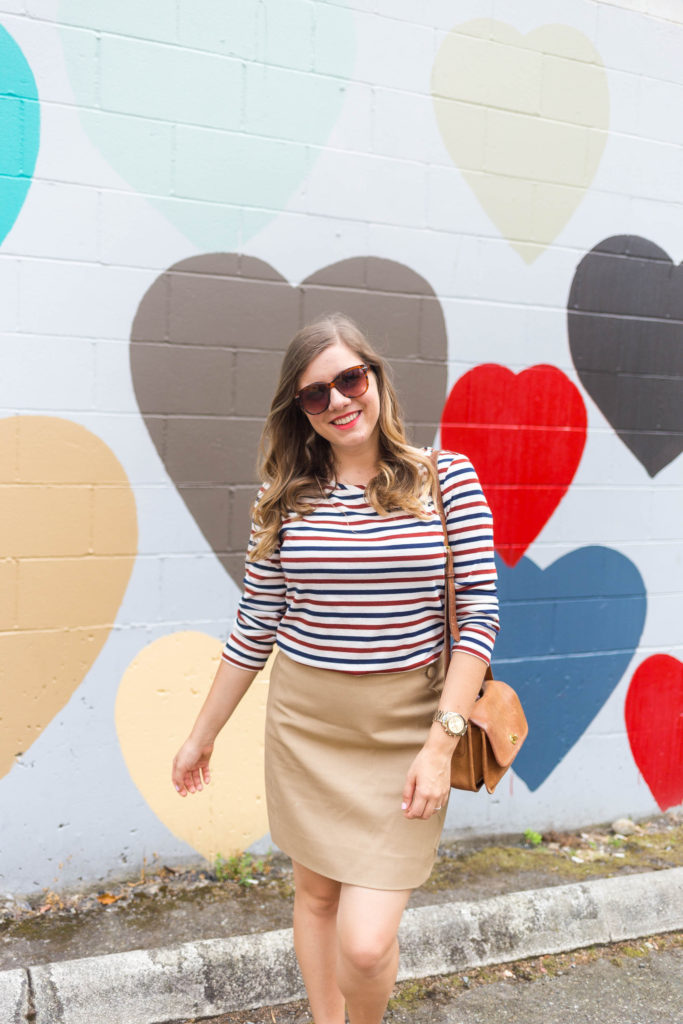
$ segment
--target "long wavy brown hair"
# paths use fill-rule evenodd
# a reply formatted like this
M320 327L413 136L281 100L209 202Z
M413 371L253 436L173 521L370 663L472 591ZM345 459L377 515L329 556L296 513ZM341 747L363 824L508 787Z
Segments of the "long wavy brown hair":
M255 540L248 557L253 561L267 557L275 550L283 518L290 515L303 516L312 512L323 488L336 478L331 445L313 429L304 413L294 401L301 375L310 362L329 347L340 341L349 346L375 373L379 396L379 435L380 457L377 475L366 486L366 499L381 516L400 509L422 519L430 518L423 501L436 479L429 456L407 444L398 398L391 383L389 365L373 348L359 327L341 312L323 316L300 330L291 341L283 360L279 381L263 431L259 453L259 474L265 485L254 505Z

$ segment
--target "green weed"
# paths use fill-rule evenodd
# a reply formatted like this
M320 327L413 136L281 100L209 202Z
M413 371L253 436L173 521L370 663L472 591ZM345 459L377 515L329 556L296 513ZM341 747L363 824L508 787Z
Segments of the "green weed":
M234 881L244 887L258 884L258 880L253 875L264 872L264 859L257 860L250 853L242 853L225 858L221 854L217 855L214 864L214 872L218 881Z

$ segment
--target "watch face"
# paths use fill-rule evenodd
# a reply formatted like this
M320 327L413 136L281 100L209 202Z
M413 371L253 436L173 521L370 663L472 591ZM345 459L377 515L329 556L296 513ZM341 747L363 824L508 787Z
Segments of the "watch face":
M466 722L464 718L461 714L455 712L451 712L444 716L444 724L448 733L453 736L460 736L464 734L466 727Z

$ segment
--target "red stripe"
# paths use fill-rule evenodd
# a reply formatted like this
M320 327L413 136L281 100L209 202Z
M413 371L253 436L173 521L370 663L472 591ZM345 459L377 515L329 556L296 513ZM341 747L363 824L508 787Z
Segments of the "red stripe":
M331 526L338 526L342 524L352 522L354 526L359 525L378 527L377 516L363 517L357 514L347 518L343 515L337 515L333 517L320 516L316 514L314 518L316 525ZM379 526L389 523L393 525L415 521L415 517L404 514L390 515L379 521ZM295 527L301 525L305 527L312 527L313 517L309 519L288 519L283 521L283 527L291 526ZM356 506L349 506L344 508L345 512L352 511L356 512ZM429 520L420 520L428 525Z
M291 604L304 603L308 605L313 605L341 607L356 607L377 608L377 604L376 600L370 601L340 601L333 597L328 600L318 600L308 597L298 597L294 594L291 599ZM381 602L382 607L395 605L400 606L422 603L427 600L430 600L442 607L442 603L438 595L433 592L431 594L427 594L423 597L392 600L388 600L382 596Z
M360 584L366 586L372 583L379 587L386 588L387 582L413 584L424 584L432 582L443 582L443 575L427 576L394 577L377 579L373 576L369 579L356 579L350 573L348 577L331 576L326 580L319 576L308 578L297 578L294 586L310 586L318 589L323 583L338 585L346 584L356 586Z
M350 649L346 646L337 647L327 643L321 645L299 639L298 637L291 637L284 628L281 632L294 646L300 646L314 650L321 651L328 651L340 653L350 653ZM392 653L416 648L425 644L425 637L420 640L421 641L393 646L387 646L385 647L373 645L371 653ZM360 649L352 649L354 653L363 653L364 649L362 646Z
M482 508L490 509L484 500L478 500L476 501L467 502L460 504L454 504L449 511L449 516L455 511L459 513L467 509L478 508Z
M247 643L242 640L239 636L234 633L231 636L231 642L248 652L256 654L259 658L263 658L263 650L252 647ZM271 636L270 634L263 634L265 642L270 642ZM251 639L257 640L259 636L256 636Z
M414 555L401 555L370 557L363 556L363 563L395 562L402 563L406 561L414 561L433 560L437 558L443 559L443 552L441 551L428 555L422 553ZM292 558L282 556L282 565L294 565L314 563L321 560L315 557L309 558ZM326 556L325 560L325 564L334 563L352 563L358 560L354 558L350 559L340 556L331 558Z
M342 632L349 630L365 630L374 633L379 633L385 629L392 628L401 629L404 633L407 629L429 621L434 621L435 616L431 614L405 621L395 625L390 622L374 622L363 624L349 623L345 621L336 621L332 624L316 621L310 621L300 614L287 616L287 623L304 625L314 631L328 631L332 629Z
M486 638L491 639L486 629L479 626L475 624L469 624L463 619L460 620L464 622L463 629L469 634L477 634L481 636ZM494 628L492 623L492 629Z
M358 540L365 542L382 543L393 541L403 541L410 542L415 541L416 537L415 533L397 534L381 534L380 536L367 534L356 534L352 537L345 535L328 535L317 532L297 537L293 537L287 542L294 547L297 543L308 546L312 543L325 542L335 543L340 542L354 543ZM435 537L442 538L443 532L440 528L432 531L419 533L420 542L425 538Z

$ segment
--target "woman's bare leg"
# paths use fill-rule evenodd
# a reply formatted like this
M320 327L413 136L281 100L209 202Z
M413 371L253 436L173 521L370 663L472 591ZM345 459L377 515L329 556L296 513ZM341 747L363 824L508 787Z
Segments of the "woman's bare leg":
M293 861L295 888L294 915L294 946L306 988L315 1024L344 1024L344 998L336 981L337 947L337 913L341 888L341 884L317 873Z
M337 983L345 998L351 1024L380 1024L396 979L399 955L397 933L400 920L411 890L378 890L342 884L337 917L339 952L337 967Z

